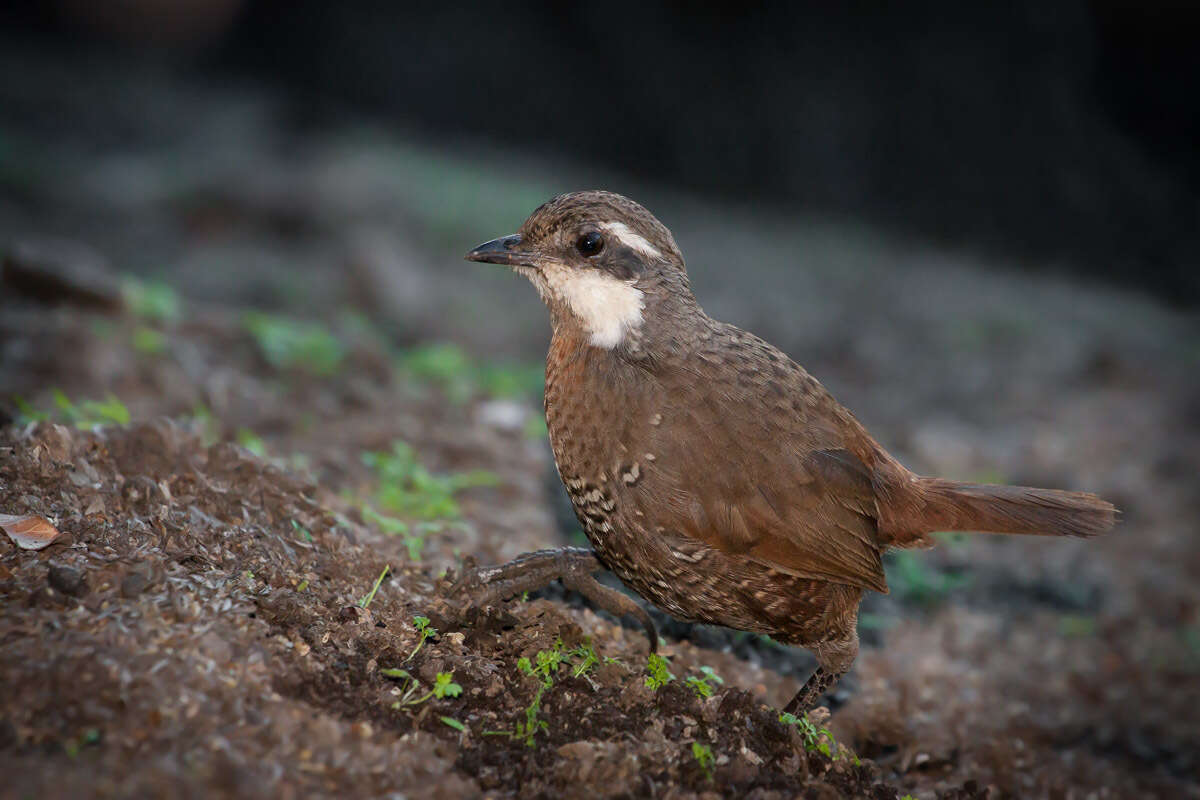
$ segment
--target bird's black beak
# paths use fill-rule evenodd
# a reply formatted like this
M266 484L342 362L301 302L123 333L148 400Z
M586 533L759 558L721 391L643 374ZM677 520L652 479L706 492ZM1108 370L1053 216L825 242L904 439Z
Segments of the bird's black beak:
M536 266L534 262L535 257L533 253L521 249L522 238L518 233L496 239L480 245L474 249L465 256L466 260L480 262L514 266Z

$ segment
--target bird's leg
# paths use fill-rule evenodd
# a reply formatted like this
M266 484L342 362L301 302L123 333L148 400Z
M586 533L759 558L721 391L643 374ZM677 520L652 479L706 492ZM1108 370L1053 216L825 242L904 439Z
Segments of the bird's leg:
M565 547L538 551L522 555L507 564L468 570L451 589L451 596L464 596L468 606L484 606L520 593L540 589L557 579L561 579L566 587L580 593L595 605L617 616L630 615L640 622L647 634L651 653L657 649L657 635L653 623L645 610L621 592L602 585L592 577L593 573L603 568L592 551L584 548Z
M823 695L836 684L843 674L826 670L819 665L803 686L786 706L783 711L797 716L802 716L812 709Z
M657 630L647 612L631 598L619 591L601 584L589 573L577 573L569 576L563 576L563 582L566 587L583 595L596 606L618 617L627 615L635 618L643 627L648 639L650 653L657 653Z
M565 547L526 553L503 565L472 568L468 568L451 589L451 596L465 595L470 606L483 606L528 591L540 589L562 576L581 573L588 574L602 568L590 549Z

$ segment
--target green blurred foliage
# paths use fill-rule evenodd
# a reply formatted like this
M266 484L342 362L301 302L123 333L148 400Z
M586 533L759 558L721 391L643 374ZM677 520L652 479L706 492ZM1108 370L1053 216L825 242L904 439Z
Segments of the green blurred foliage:
M298 321L275 315L255 311L245 314L244 323L247 331L253 336L261 353L268 363L280 370L300 370L319 377L328 377L337 373L345 357L345 346L326 326L318 323Z

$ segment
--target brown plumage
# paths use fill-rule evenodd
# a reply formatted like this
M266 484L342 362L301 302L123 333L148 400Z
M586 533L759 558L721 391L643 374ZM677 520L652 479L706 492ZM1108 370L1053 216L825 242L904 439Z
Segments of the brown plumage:
M617 194L592 191L558 196L535 211L516 235L486 243L467 258L507 265L530 278L550 309L554 333L546 367L546 417L558 471L600 564L581 551L553 551L469 576L462 586L483 591L486 599L528 588L561 572L608 610L637 614L653 633L648 618L579 576L603 564L644 597L677 617L762 633L813 650L821 667L788 708L804 711L850 666L858 650L857 611L863 589L888 592L881 556L890 547L927 546L934 530L967 530L1046 535L1093 536L1113 526L1115 508L1092 494L1017 487L970 484L917 476L901 465L807 372L768 342L705 315L690 290L683 258L669 231L643 207Z

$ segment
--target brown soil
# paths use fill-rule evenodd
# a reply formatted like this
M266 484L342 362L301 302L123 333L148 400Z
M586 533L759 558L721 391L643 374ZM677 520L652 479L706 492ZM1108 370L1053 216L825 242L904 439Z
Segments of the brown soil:
M730 686L703 701L679 679L656 692L644 686L646 644L641 634L547 600L518 601L473 617L460 631L445 628L409 659L419 639L411 620L438 609L448 586L435 564L411 562L400 543L365 524L338 490L355 486L359 452L408 434L441 465L489 466L507 476L498 488L470 490L464 500L468 525L439 537L442 555L458 547L494 561L511 549L503 539L536 537L514 529L533 518L545 532L549 517L505 511L525 505L542 506L540 445L471 423L470 407L436 403L427 388L406 392L388 371L379 371L351 396L341 384L285 375L292 421L324 413L311 432L285 440L317 455L314 468L328 477L318 485L226 441L205 445L194 424L167 419L83 431L50 422L7 427L0 436L0 510L52 519L64 536L39 553L0 543L0 593L6 611L0 627L0 672L7 690L0 708L0 754L13 796L372 795L400 792L411 797L526 796L692 796L706 792L743 796L898 796L869 761L859 766L811 751L757 694ZM517 670L517 659L583 643L589 636L599 656L615 659L578 678L564 668L539 703L546 729L527 742L487 731L511 731L538 691L539 680ZM220 350L245 389L258 369L250 343L213 323L173 334L172 349ZM405 684L380 670L404 667L427 688L445 671L464 688L461 695L394 710ZM707 662L733 677L737 662L685 646L670 647L677 673ZM45 315L36 337L48 342L94 320ZM387 563L394 567L365 611L355 606ZM693 741L710 746L715 759L710 779L691 753ZM171 359L142 363L142 379L163 378ZM103 363L106 345L92 341L81 358ZM333 427L351 418L368 436ZM171 399L147 394L144 403ZM461 733L441 718L460 721Z

